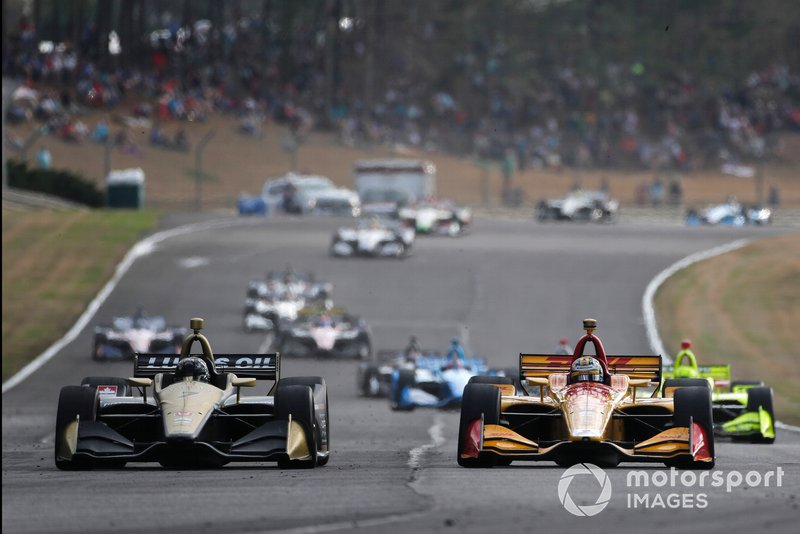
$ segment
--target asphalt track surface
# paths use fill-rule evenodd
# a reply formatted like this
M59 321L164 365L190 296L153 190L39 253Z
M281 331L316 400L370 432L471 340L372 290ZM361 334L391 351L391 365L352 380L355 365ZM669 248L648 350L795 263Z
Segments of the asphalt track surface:
M283 360L283 375L324 375L329 386L332 423L332 458L327 467L301 471L280 470L272 464L232 464L214 471L172 471L153 464L130 464L125 469L62 473L53 466L53 430L59 388L89 375L131 375L131 363L94 363L90 358L91 326L46 365L3 397L2 532L313 532L359 529L368 532L412 532L563 531L576 528L605 532L630 531L677 532L796 532L800 482L800 435L780 430L774 446L719 442L716 470L727 476L731 470L767 472L783 469L782 486L758 487L703 487L626 488L626 477L631 470L664 471L663 465L627 464L607 470L613 493L606 509L593 518L571 516L559 502L557 487L564 470L551 463L526 463L488 470L458 468L454 455L459 413L418 410L411 413L391 413L386 401L358 398L355 387L355 361ZM641 297L649 280L664 268L685 255L738 239L786 232L780 229L687 228L663 226L538 224L532 221L477 220L472 233L459 239L419 238L413 257L403 260L330 259L327 249L335 220L275 219L171 238L150 255L137 261L101 308L92 324L113 315L130 313L138 305L182 324L195 315L206 318L206 332L216 352L253 352L263 345L266 337L242 333L241 318L246 283L273 268L309 269L333 282L335 301L370 321L376 348L399 348L415 333L424 347L445 349L451 336L460 336L471 353L485 355L493 366L513 367L519 351L552 351L560 337L578 338L583 317L596 317L606 349L614 353L649 353L641 311ZM632 492L669 502L675 492L690 503L707 502L705 508L629 507ZM575 477L568 491L577 504L594 504L601 486L591 477Z

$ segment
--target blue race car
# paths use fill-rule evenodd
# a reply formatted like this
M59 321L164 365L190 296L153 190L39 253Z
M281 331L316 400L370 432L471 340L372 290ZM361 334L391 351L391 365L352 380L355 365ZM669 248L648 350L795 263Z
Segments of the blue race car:
M392 373L389 397L390 407L394 410L412 410L417 407L445 408L459 408L464 389L472 376L491 374L483 358L452 359L447 357L430 355L418 357L415 365L397 368Z

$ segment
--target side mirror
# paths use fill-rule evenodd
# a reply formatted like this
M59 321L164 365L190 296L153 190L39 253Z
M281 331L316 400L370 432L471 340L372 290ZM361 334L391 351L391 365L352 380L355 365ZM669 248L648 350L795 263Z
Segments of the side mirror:
M530 377L526 378L526 380L527 385L538 386L546 386L550 383L549 382L547 378L539 377Z
M147 393L146 388L153 386L153 380L149 378L135 377L128 378L128 382L131 386L136 387L141 387L142 398L144 403L148 402L147 401Z
M235 387L255 387L257 383L256 378L250 377L234 377L232 380L232 385Z
M149 378L132 377L127 379L130 386L137 387L151 387L153 383L153 380Z

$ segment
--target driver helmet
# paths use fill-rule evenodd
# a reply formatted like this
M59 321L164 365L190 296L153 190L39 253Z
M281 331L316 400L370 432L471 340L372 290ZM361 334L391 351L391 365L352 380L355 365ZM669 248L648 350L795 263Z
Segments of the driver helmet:
M324 314L320 316L319 321L319 325L323 327L327 327L332 326L332 320L329 315Z
M142 324L145 317L145 314L143 306L138 306L133 317L133 323L135 328L138 328Z
M587 382L596 382L603 383L604 379L602 366L599 361L595 358L587 356L582 356L574 361L571 367L570 378L570 383Z
M180 361L177 366L175 372L175 377L182 380L190 377L195 381L208 383L210 381L210 377L208 367L205 361L198 357L189 357Z

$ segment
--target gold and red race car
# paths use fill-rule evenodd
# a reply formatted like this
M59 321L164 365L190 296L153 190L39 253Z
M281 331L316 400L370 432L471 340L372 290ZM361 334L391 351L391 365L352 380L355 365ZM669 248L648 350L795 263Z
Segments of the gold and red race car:
M520 380L524 391L517 391L512 381L505 377L473 377L465 389L462 404L458 443L458 464L465 467L490 467L496 465L507 465L516 460L548 460L564 466L586 461L605 466L613 466L621 462L662 462L669 466L692 469L710 469L715 465L714 440L710 390L706 387L691 386L670 389L662 396L657 396L662 370L661 356L607 356L601 341L593 332L598 327L595 319L584 319L583 326L587 333L578 341L573 356L520 353ZM583 355L588 343L594 347L594 355Z

